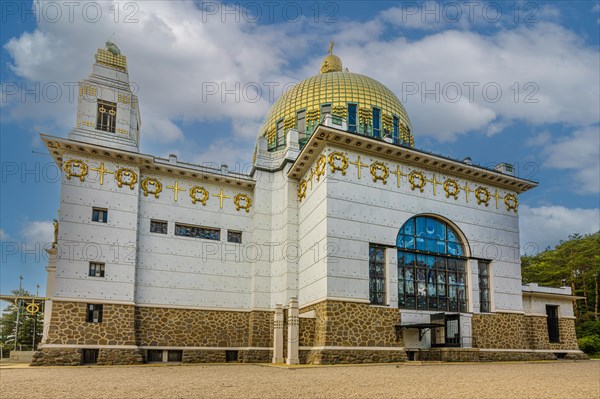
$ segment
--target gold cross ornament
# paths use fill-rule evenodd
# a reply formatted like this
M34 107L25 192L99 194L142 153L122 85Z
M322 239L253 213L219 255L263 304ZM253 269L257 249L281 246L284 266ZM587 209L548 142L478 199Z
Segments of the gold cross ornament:
M174 199L176 203L178 200L178 195L179 191L186 191L186 189L179 186L178 182L177 180L173 186L167 186L167 188L172 189L174 192Z
M432 183L433 187L433 193L435 197L437 194L437 189L436 191L437 185L441 185L444 183L437 181L436 174L434 173L431 175L433 176L432 179L425 181Z
M114 172L106 169L104 164L102 161L99 168L90 168L91 170L96 171L98 172L99 178L99 182L102 186L103 185L104 175L107 174L114 174Z
M496 208L497 210L498 208L498 203L499 199L501 196L499 194L497 189L495 190L495 194L491 196L495 198Z
M215 196L219 198L220 200L220 209L224 208L223 207L223 199L228 198L232 198L229 196L224 195L223 190L221 187L219 194L213 194L213 196Z
M361 156L359 155L356 162L350 162L350 164L356 165L357 169L357 173L359 180L361 177L361 169L362 167L366 167L370 166L367 164L363 164L361 161Z
M397 171L391 172L397 176L397 185L398 189L400 187L401 179L404 175L405 176L407 175L403 173L401 168L400 165L398 165L396 170Z
M464 187L461 187L462 191L463 189L466 195L466 202L468 202L469 194L469 192L473 192L476 190L473 190L469 189L469 185L467 181L465 181L465 183Z

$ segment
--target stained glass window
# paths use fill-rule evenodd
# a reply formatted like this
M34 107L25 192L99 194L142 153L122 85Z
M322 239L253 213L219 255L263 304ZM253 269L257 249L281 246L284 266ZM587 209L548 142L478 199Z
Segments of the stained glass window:
M175 235L178 236L190 237L206 239L213 240L220 240L220 229L209 228L189 225L179 224L175 224Z
M407 221L401 228L397 237L398 259L398 293L399 307L423 310L436 310L458 312L465 312L467 307L466 264L463 245L455 230L445 222L432 217L418 216Z

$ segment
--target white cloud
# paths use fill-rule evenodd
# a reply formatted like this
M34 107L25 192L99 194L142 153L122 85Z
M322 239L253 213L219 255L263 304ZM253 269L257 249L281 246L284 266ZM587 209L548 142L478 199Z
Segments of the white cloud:
M552 137L550 132L548 131L544 131L526 140L526 145L534 147L542 146L548 144L551 140Z
M2 241L6 241L10 239L10 235L3 229L0 229L0 240Z
M574 131L570 136L562 138L546 145L543 150L544 160L544 166L551 168L567 170L572 171L574 179L574 186L577 191L583 194L600 192L600 125L596 125Z
M526 205L519 206L520 230L520 241L521 251L526 254L530 255L544 250L548 247L553 247L558 244L562 240L567 240L569 235L576 233L582 234L594 233L600 230L600 209L567 208L563 206L552 206L530 207Z
M406 106L412 121L416 137L432 137L442 141L453 140L461 134L474 131L484 134L501 134L504 127L518 119L536 125L563 123L578 126L590 125L600 119L597 88L600 84L598 50L586 44L583 38L555 23L507 24L486 34L462 30L432 30L417 40L408 40L399 32L386 30L397 22L397 11L392 8L365 22L348 21L336 24L312 24L310 17L297 22L263 25L227 17L223 23L220 14L209 18L192 2L139 2L138 24L113 23L110 17L93 24L80 20L51 23L41 20L34 31L9 40L5 47L12 57L13 70L19 76L34 82L73 82L88 75L96 48L114 31L116 42L127 57L131 79L138 85L143 121L142 138L160 145L190 141L203 142L211 133L201 132L193 137L184 137L180 124L233 119L230 138L250 139L258 135L258 127L269 107L266 84L273 81L283 85L317 73L321 58L326 53L323 36L337 40L335 51L351 71L372 76L391 88L400 98L407 83L418 85L418 94L407 96ZM18 119L49 119L65 130L75 124L75 104L64 100L56 104L10 101L3 115ZM495 102L485 100L482 91L486 84L502 88L502 96ZM422 90L434 88L437 82L440 86L441 101L421 96ZM462 97L455 102L448 98L452 91L443 91L446 84L461 86ZM253 101L253 88L257 85L263 88L263 96ZM544 15L557 16L557 10L547 9ZM110 3L100 2L108 16ZM528 94L538 102L525 103ZM471 99L468 85L476 85ZM225 89L238 93L221 96Z
M23 238L26 243L31 244L39 243L43 246L53 242L54 238L54 229L52 221L25 221L23 225L21 232Z
M350 43L340 43L339 55L352 71L367 74L383 82L401 97L402 89L417 88L415 95L404 91L405 104L414 126L415 136L426 135L447 141L470 130L486 133L490 125L518 119L537 126L552 123L564 123L580 126L595 123L599 118L600 100L597 94L600 78L597 72L600 67L597 49L587 46L580 37L556 24L538 23L531 26L521 26L487 35L466 31L446 31L428 35L419 40L409 41L402 37L384 41L377 37L360 47ZM454 89L458 86L462 94L459 101L454 102ZM425 95L427 89L440 93L437 99L432 95ZM495 99L498 87L502 94Z

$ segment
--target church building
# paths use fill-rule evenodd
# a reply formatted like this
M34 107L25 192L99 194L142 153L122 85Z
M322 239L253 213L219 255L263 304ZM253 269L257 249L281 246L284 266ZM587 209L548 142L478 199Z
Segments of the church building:
M66 138L41 135L47 149L62 170L59 218L49 256L43 341L33 359L32 365L124 364L159 362L240 362L329 364L426 360L470 361L580 358L574 327L573 300L569 287L549 288L522 284L519 246L519 194L536 187L538 183L515 176L513 165L503 163L491 168L414 149L418 134L398 97L383 84L365 75L349 72L330 48L318 74L295 85L273 104L258 135L251 170L246 173L185 162L174 155L164 158L139 152L142 123L139 98L131 91L126 58L115 44L109 42L96 53L91 75L79 83L76 124Z

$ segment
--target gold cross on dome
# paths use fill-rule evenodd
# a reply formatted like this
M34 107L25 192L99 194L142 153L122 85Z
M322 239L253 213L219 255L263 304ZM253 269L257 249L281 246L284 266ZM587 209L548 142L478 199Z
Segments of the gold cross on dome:
M466 180L464 187L461 187L462 191L463 189L466 195L466 202L468 202L469 194L469 192L473 192L476 190L473 190L469 189L469 185L467 181Z
M444 184L438 181L437 180L436 175L435 173L431 174L433 175L432 179L428 180L426 178L426 181L432 183L433 187L433 192L434 196L437 195L437 189L436 191L437 185L441 185Z
M391 172L397 176L397 187L400 187L401 179L404 175L405 176L407 175L403 173L401 168L400 165L398 165L396 170L397 171Z
M496 208L497 210L498 208L498 203L499 199L501 196L499 194L497 189L495 190L495 194L491 196L495 198Z
M223 199L227 198L231 198L231 197L226 195L223 193L223 189L221 187L219 194L213 194L213 196L215 196L219 198L220 200L220 209L224 208L223 207Z
M361 177L361 169L362 167L366 167L370 166L367 164L363 164L361 161L361 156L359 155L356 162L350 162L350 164L356 165L357 169L357 173L359 180Z
M107 174L111 174L115 173L106 169L104 164L105 163L101 162L99 168L90 168L91 170L96 171L98 172L99 178L99 182L102 186L103 185L104 175Z
M167 186L168 189L172 189L174 193L174 199L176 203L178 200L178 195L179 191L186 191L186 189L179 186L178 182L177 180L173 186Z

